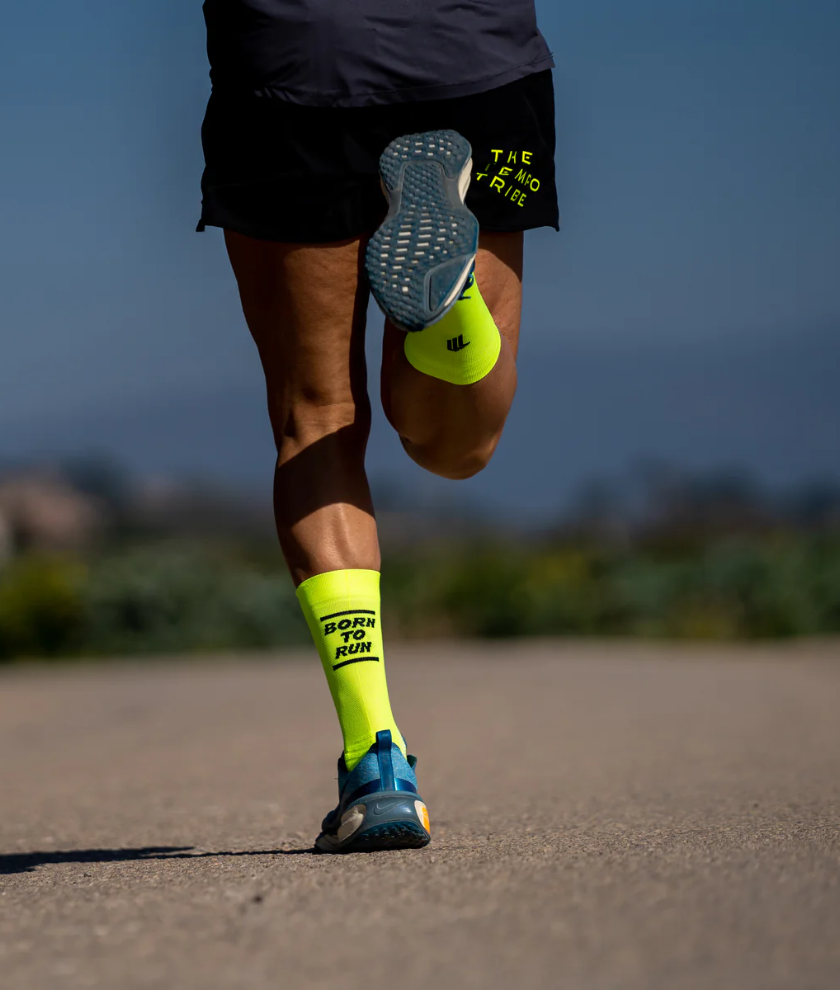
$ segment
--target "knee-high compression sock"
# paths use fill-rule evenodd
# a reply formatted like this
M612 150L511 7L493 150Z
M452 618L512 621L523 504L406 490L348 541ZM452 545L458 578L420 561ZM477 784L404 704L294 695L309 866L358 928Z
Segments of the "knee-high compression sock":
M479 291L475 278L471 275L459 299L448 313L440 320L421 331L406 334L404 352L410 364L421 372L456 385L472 384L484 378L495 366L501 350L501 336Z
M376 732L389 729L393 740L405 752L405 744L394 720L390 705L385 674L380 608L380 573L372 570L351 569L323 573L304 581L296 592L322 662L343 734L345 763L351 771L376 741Z

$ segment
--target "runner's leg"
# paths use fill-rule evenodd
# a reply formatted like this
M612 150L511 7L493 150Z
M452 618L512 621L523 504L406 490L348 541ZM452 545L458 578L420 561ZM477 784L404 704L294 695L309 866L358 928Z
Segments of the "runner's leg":
M342 729L347 770L352 770L385 730L404 753L404 743L392 716L385 677L379 595L380 554L364 458L370 423L364 348L365 319L368 295L365 280L359 277L363 246L359 239L324 245L287 244L258 240L226 231L226 244L239 287L245 317L260 353L267 386L269 411L277 450L274 502L278 535L308 623L320 655Z
M482 379L470 385L457 385L420 372L410 364L404 353L405 334L387 321L385 328L381 385L383 407L391 425L396 429L407 452L421 466L436 474L453 479L468 478L487 466L500 438L516 389L516 357L518 344L522 294L523 233L483 232L481 236L475 271L477 284L502 338L498 360L492 370Z
M380 569L380 558L371 497L363 465L371 414L367 392L364 341L368 293L358 274L363 248L359 239L327 245L297 245L258 240L227 231L225 239L247 322L259 352L266 381L269 411L277 452L274 492L274 508L279 540L296 586L316 574L346 568Z

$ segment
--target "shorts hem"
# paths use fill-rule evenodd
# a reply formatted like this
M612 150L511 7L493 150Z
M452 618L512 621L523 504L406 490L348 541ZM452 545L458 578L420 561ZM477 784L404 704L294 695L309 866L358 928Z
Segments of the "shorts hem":
M353 240L373 231L376 228L365 228L338 236L334 236L325 233L320 236L290 236L290 234L300 234L299 230L281 234L275 231L268 231L251 225L226 218L215 218L202 215L195 232L204 232L207 227L213 227L228 231L258 240L276 243L303 244L332 244Z
M376 227L365 227L354 232L345 233L341 236L299 237L278 234L274 231L259 230L254 226L233 221L218 219L202 216L196 228L196 232L204 232L207 227L213 227L233 232L253 239L278 243L330 244L348 241L373 233ZM547 227L557 232L561 231L559 224L553 219L521 225L513 225L479 224L480 232L487 233L523 233L527 231Z
M480 224L480 231L488 233L510 233L523 232L548 227L559 233L561 229L559 223L553 220L531 222L523 225L504 226L485 224Z

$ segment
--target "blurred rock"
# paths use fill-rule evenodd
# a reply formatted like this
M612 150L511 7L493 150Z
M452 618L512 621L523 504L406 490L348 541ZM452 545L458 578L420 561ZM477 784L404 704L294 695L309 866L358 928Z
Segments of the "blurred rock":
M89 547L107 526L109 512L102 502L75 489L58 471L48 468L35 468L9 472L0 477L0 559L25 550L80 550Z

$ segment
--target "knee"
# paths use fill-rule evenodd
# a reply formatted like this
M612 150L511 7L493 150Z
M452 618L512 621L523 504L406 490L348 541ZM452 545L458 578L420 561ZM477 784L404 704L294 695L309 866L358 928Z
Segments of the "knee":
M366 396L360 398L345 390L320 387L302 387L289 394L269 393L269 408L275 440L279 452L281 447L293 447L303 449L328 437L340 438L343 445L365 447L369 435L371 423L371 408Z
M442 445L417 445L406 439L401 438L405 450L417 464L432 473L449 480L465 480L475 476L486 468L493 456L500 437L500 433L489 440L466 448L449 447Z

